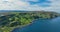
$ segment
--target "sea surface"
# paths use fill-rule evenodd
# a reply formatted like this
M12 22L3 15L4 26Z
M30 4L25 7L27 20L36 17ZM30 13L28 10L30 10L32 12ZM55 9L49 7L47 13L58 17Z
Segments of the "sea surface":
M31 24L27 26L21 28L17 28L12 31L13 32L60 32L60 17L56 17L58 18L50 19L41 19L33 20L35 21Z

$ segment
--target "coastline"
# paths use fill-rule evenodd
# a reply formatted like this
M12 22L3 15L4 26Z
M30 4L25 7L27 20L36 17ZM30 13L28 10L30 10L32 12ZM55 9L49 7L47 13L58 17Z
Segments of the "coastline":
M19 28L20 29L26 26L30 25L36 21L34 20L38 20L39 19L35 19L31 21L32 22L26 25L16 27L12 30L10 31L14 31L14 30Z
M8 14L3 17L9 18L9 19L6 19L10 21L11 19L16 19L12 21L11 24L17 22L17 20L19 20L18 23L24 23L20 25L17 24L17 26L14 26L15 24L13 24L13 26L11 27L11 26L5 26L11 30L8 30L10 32L10 31L13 31L14 29L16 29L16 28L22 28L31 24L34 22L34 20L37 20L37 18L40 18L41 17L41 19L47 18L46 19L55 18L58 17L58 14L55 14L55 13L51 12L50 13L49 12L42 12L40 13L40 12L37 12L35 13L35 12L33 13L33 12L27 12L28 13L10 12L12 16L13 15L13 17L9 18L10 17L10 15L8 16ZM5 27L1 27L4 28L3 31L5 31L4 29L5 29ZM9 22L5 20L4 21L2 21L4 23L4 21ZM25 23L26 20L28 21ZM52 14L51 16L50 14ZM21 22L19 22L19 21L21 21ZM3 20L3 19L0 17ZM10 23L7 23L10 24ZM16 21L14 22L14 21ZM7 29L6 30L7 31ZM14 14L14 15L13 15ZM10 19L10 20L9 19Z
M18 28L22 28L31 24L35 21L33 20L32 19L31 23L30 23L26 25L16 27L12 30L10 31L14 31L13 30ZM35 20L37 20L36 18Z

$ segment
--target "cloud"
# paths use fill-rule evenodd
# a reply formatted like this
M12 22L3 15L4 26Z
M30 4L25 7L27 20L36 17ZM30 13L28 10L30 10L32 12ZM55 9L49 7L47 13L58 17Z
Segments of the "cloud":
M59 12L60 8L60 3L59 5L60 1L60 0L46 0L46 3L45 0L41 2L41 0L5 0L7 1L3 0L4 1L0 0L0 10L19 10L32 11L39 11L43 10L48 11L52 11Z

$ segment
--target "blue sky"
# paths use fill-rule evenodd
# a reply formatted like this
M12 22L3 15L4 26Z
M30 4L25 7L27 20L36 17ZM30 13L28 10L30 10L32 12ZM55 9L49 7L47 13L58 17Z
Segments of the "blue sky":
M0 0L0 10L19 10L32 11L42 11L40 10L49 11L60 12L60 0Z
M51 3L51 1L45 0L38 0L37 2L31 1L28 2L32 5L34 5L36 4L42 7L49 7ZM47 4L44 4L45 3Z

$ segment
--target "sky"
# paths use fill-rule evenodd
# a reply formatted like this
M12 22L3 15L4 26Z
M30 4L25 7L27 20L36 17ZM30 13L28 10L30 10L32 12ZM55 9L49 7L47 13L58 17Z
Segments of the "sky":
M49 11L60 12L60 0L0 0L0 10L19 10L32 11L44 11L42 10L46 11Z

